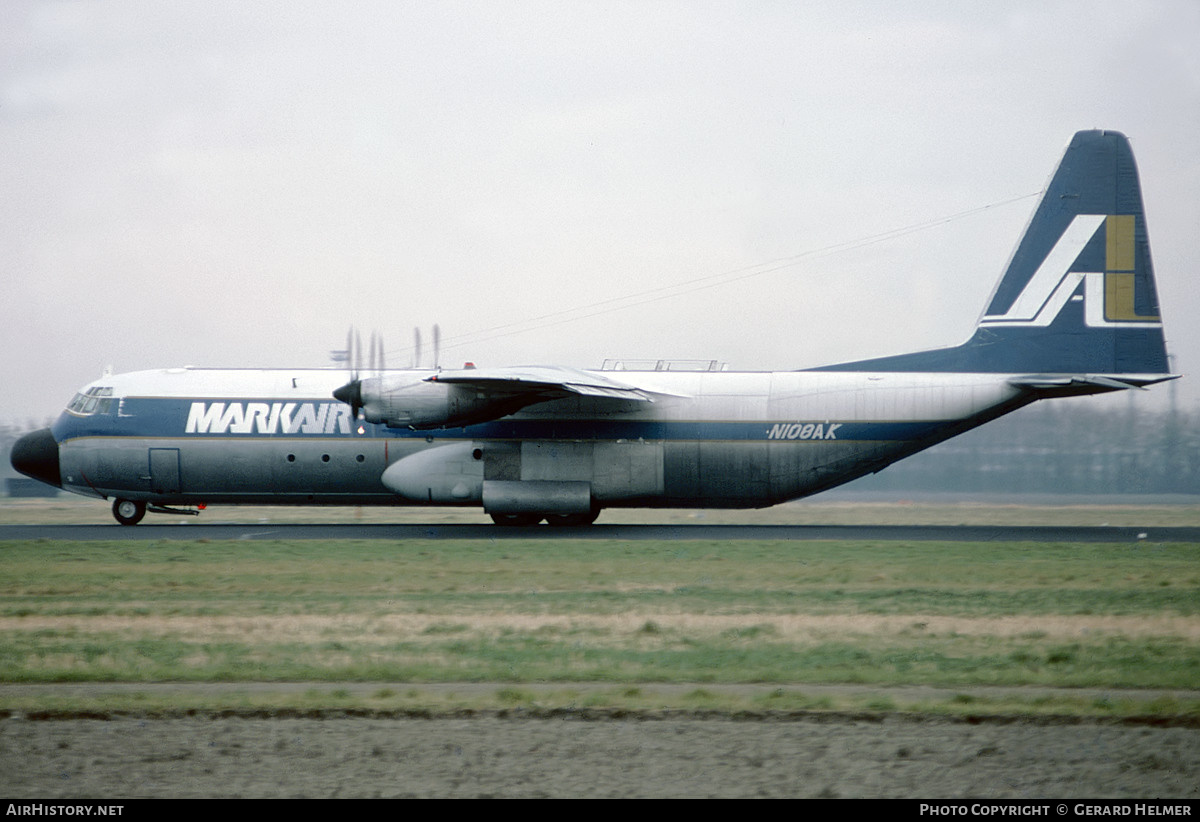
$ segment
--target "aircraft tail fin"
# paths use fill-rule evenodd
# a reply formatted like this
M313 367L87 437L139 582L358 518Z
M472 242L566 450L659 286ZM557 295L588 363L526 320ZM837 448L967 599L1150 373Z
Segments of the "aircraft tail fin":
M1021 374L1159 375L1164 379L1169 370L1137 169L1127 137L1115 131L1081 131L1074 136L970 339L961 346L824 367L817 370L1014 373Z

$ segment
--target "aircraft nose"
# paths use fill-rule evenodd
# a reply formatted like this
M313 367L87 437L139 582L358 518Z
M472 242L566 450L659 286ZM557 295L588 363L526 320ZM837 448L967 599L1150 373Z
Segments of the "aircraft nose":
M10 460L14 469L25 475L57 487L61 487L61 481L58 445L50 430L46 428L29 433L17 440L11 451Z

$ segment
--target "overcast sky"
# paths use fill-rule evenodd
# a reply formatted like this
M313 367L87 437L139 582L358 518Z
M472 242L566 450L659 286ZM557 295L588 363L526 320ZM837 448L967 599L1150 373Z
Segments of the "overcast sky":
M8 2L0 26L0 336L5 352L0 420L51 416L107 366L123 371L170 366L324 366L350 326L384 335L391 365L410 364L414 329L441 328L443 365L547 363L596 368L605 357L721 359L740 369L788 369L959 343L969 334L1046 181L1075 130L1106 127L1127 133L1139 160L1162 307L1176 370L1200 373L1200 291L1192 279L1200 256L1200 5L1196 2L578 2ZM1200 403L1200 378L1180 383L1180 398Z

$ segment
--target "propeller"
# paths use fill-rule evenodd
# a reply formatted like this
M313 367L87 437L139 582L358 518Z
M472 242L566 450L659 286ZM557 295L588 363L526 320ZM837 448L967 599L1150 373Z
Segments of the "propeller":
M367 356L367 372L363 371L363 347L361 333L352 325L348 330L344 355L340 352L336 352L335 360L345 360L349 381L333 392L334 398L349 405L352 411L353 418L357 420L364 405L363 396L363 375L380 376L386 368L384 343L381 334L372 331L369 338ZM440 327L435 323L432 328L433 368L440 371ZM420 328L414 328L413 362L412 367L416 369L421 367L422 342Z
M414 340L412 365L413 369L422 367L422 337L419 327L414 327ZM432 328L433 362L433 367L436 371L440 366L440 327L435 323Z
M351 407L353 419L357 420L360 412L363 406L362 395L362 387L361 380L355 379L337 389L333 393L333 397L338 400L347 404Z
M349 405L352 411L352 418L356 420L363 405L362 396L362 386L359 374L362 362L362 349L361 337L356 328L352 326L347 331L346 361L349 378L348 382L333 392L334 398ZM373 331L371 342L372 348L371 352L372 368L374 368L374 363L376 338Z
M385 355L383 345L382 336L373 330L370 337L368 359L369 357L369 372L374 375L377 375L385 369L384 362Z

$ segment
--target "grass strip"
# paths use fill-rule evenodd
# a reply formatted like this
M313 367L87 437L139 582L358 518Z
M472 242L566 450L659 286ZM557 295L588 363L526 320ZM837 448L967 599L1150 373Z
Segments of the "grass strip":
M492 540L402 541L216 541L195 539L152 542L0 542L0 677L1 682L374 682L613 683L613 688L651 683L769 683L789 688L811 683L969 687L996 685L1089 688L1194 688L1200 675L1200 545L887 542Z

